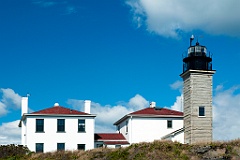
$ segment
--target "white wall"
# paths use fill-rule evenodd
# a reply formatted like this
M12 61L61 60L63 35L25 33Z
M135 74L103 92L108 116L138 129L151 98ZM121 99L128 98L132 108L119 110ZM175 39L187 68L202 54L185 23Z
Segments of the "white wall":
M95 148L94 147L94 117L53 117L47 116L43 117L37 116L39 117L33 116L28 116L27 121L27 137L26 142L27 146L31 151L35 151L35 143L44 143L44 152L54 151L57 150L57 143L65 143L65 150L76 150L77 148L77 144L85 144L85 148L86 150ZM36 133L36 119L44 119L44 133ZM57 133L57 119L65 119L65 133ZM85 122L85 128L86 132L81 133L80 131L78 134L78 119L86 119Z
M151 142L155 140L159 140L164 136L183 127L183 118L166 118L160 117L156 118L152 117L153 118L137 117L131 117L128 119L128 128L129 132L127 133L125 132L126 128L125 123L126 125L126 120L121 123L120 125L121 127L120 132L123 134L130 144L134 143L145 142ZM172 120L172 128L167 128L167 120ZM176 139L178 141L183 140L183 136L179 135Z

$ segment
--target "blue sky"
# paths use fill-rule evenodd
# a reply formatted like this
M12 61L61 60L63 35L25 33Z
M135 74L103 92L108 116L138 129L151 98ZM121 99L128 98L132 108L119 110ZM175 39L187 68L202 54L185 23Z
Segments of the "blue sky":
M104 0L100 1L84 0L2 0L0 4L0 51L1 59L0 68L1 72L0 85L0 143L20 143L20 131L17 125L20 118L20 102L21 96L26 96L29 92L29 105L30 111L35 111L53 106L56 101L62 106L82 110L82 101L88 99L92 101L92 113L97 114L96 123L96 132L115 132L113 124L117 119L132 111L147 107L150 101L155 101L159 107L165 107L181 110L182 81L179 76L182 72L182 55L188 50L190 37L193 33L201 44L206 46L213 56L213 69L217 70L213 80L214 140L226 140L238 138L240 119L238 115L240 111L240 86L239 67L240 53L239 49L240 39L240 19L239 0L202 0L197 6L194 1L186 0L181 1L175 0L168 1L158 0Z

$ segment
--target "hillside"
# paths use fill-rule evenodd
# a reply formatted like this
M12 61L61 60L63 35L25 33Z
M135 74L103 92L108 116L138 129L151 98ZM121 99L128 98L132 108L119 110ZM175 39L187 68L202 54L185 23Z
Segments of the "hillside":
M72 159L79 160L90 160L88 159L97 160L126 160L130 159L141 160L151 160L155 159L172 160L192 160L213 159L217 160L224 159L231 159L235 160L240 159L240 140L235 140L227 142L214 142L207 144L197 144L193 145L181 144L176 142L162 141L155 141L152 143L144 143L134 144L128 147L116 149L100 148L88 151L68 151L45 153L37 154L35 153L27 152L27 155L23 154L27 150L26 148L12 145L0 147L0 159L6 159L10 160L15 159L26 159L30 160L51 159L68 160Z

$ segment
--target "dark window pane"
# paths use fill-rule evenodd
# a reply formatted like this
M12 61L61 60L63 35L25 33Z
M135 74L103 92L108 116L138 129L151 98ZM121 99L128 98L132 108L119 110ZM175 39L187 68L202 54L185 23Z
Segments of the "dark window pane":
M85 150L85 144L78 144L77 146L78 150Z
M167 123L167 128L172 128L172 120L168 120Z
M36 143L36 153L40 153L43 152L44 148L44 144L42 143Z
M126 134L128 131L128 121L126 121Z
M200 106L199 109L199 116L205 116L205 107L204 106Z
M99 148L103 147L103 144L97 144L96 147Z
M58 151L63 150L65 150L65 143L57 143L57 149Z
M83 119L79 119L78 122L78 132L85 132L85 120Z
M36 119L36 132L44 132L44 119Z
M65 130L65 119L58 119L57 122L57 131L60 132L64 132Z

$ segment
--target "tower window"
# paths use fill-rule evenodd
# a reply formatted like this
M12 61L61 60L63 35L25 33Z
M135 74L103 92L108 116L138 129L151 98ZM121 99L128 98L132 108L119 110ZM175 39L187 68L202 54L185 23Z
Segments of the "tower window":
M205 107L203 106L199 106L199 116L205 116Z

